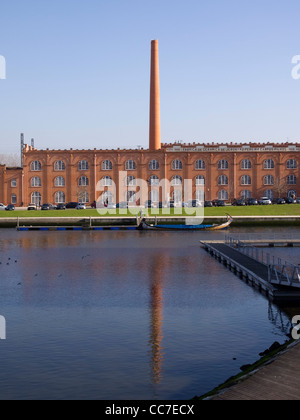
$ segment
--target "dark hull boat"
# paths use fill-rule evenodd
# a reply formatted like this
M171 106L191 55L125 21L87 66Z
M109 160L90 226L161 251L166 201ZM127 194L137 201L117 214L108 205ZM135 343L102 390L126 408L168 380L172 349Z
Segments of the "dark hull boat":
M196 231L200 230L211 231L223 230L227 228L231 225L233 221L232 217L229 215L227 216L227 220L225 223L217 225L215 224L207 225L201 224L203 225L184 225L180 224L168 225L151 225L147 223L145 219L143 219L137 229L140 230L167 230L172 231L177 230L175 231L182 230L189 231L191 230Z

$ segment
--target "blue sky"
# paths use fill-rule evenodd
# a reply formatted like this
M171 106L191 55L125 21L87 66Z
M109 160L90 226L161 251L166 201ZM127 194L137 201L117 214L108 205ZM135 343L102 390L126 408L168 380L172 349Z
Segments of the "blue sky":
M159 39L161 99L161 119L162 139L165 143L180 140L191 142L231 141L236 142L259 141L300 141L300 81L292 78L292 56L300 54L300 2L295 0L276 1L200 0L104 0L2 0L0 11L0 54L6 58L6 80L0 80L0 153L17 153L19 149L19 138L22 131L28 143L33 137L37 148L135 148L139 145L148 148L148 134L150 75L150 43L152 39Z

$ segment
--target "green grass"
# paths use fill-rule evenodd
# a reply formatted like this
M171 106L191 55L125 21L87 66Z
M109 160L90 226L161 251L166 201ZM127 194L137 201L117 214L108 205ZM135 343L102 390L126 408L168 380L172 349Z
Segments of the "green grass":
M291 216L300 215L300 204L292 204L290 205L255 206L238 207L230 206L215 208L205 208L204 213L205 217L216 216L224 216L228 213L233 216ZM110 213L104 214L100 214L94 209L81 210L71 209L59 211L55 210L43 211L19 211L19 210L11 212L1 211L0 213L0 217L26 217L30 218L55 217L80 217L84 218L89 217L98 217L102 216L113 217L125 217L130 216L135 217L139 212L138 208L132 211L122 209L110 210ZM183 209L181 214L177 211L180 209L154 209L144 210L144 214L151 216L172 216L177 215L188 216Z

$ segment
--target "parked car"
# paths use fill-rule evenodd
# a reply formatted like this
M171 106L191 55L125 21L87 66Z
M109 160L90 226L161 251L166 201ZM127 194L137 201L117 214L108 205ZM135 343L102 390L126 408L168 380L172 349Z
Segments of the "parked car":
M91 202L91 208L95 209L97 206L97 202L95 201L94 200L92 204Z
M45 203L41 206L41 210L55 210L56 208L56 206L50 203Z
M213 200L212 202L213 206L218 207L222 207L226 205L224 201L222 200Z
M299 204L300 204L300 198L296 198L296 203Z
M213 207L213 205L212 201L205 201L204 203L204 207Z
M31 204L28 205L27 209L28 211L37 210L37 205L31 203Z
M246 205L246 201L243 199L235 199L232 203L233 206L244 206Z
M77 210L85 210L86 209L86 205L83 203L78 203L78 205L76 207Z
M296 204L297 202L297 200L291 197L287 197L285 200L286 203L289 204Z
M7 211L14 211L15 210L15 206L11 204L10 204L4 209Z
M254 198L249 198L247 199L246 200L246 204L247 206L250 205L248 206L253 205L258 205L258 201Z
M2 203L0 203L0 210L4 210L3 211L5 210L7 206Z
M262 197L258 200L258 204L261 205L272 205L272 203L271 199L270 199L267 197Z
M279 198L275 199L272 201L274 205L275 204L284 204L287 202L282 198Z
M66 205L61 203L56 206L56 210L65 210L66 209Z
M77 202L70 202L66 204L66 209L76 209L76 208L79 203Z
M117 208L124 208L122 209L128 208L128 202L121 202L117 204L116 207Z
M203 204L198 200L191 200L187 202L186 207L203 207Z

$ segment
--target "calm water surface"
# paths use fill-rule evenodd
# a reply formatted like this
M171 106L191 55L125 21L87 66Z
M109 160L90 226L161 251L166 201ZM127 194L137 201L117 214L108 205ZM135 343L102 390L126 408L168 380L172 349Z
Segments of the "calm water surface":
M223 236L223 233L110 231L104 232L19 232L12 230L0 230L0 312L7 320L7 340L0 341L0 399L186 399L205 393L238 372L241 365L257 361L259 353L267 348L275 341L285 342L290 320L282 311L208 255L199 245L199 239ZM298 249L293 250L293 260L297 260Z

